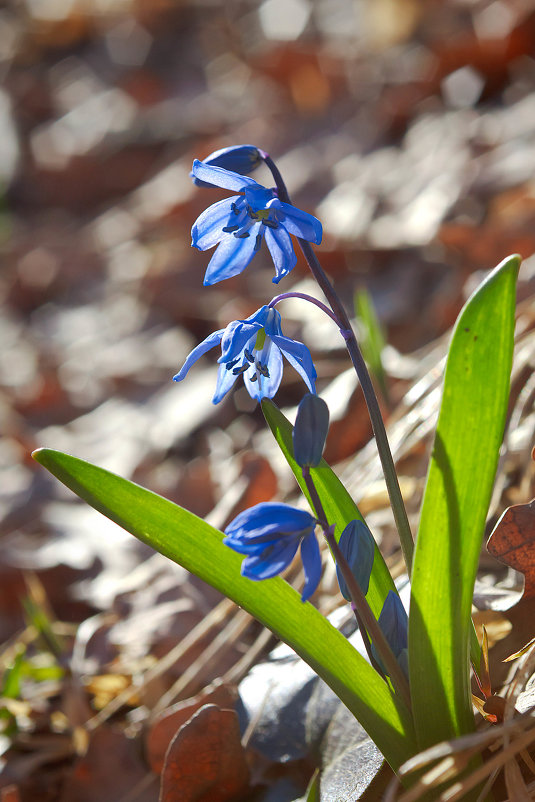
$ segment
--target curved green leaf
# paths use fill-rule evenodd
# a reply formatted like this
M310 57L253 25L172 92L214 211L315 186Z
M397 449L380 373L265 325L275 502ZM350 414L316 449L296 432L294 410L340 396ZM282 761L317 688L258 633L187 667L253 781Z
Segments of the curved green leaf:
M335 534L338 540L346 525L354 519L365 521L357 506L340 480L323 458L318 466L310 469L310 473L330 524L336 524ZM262 409L267 422L313 511L315 511L302 475L302 470L293 458L292 425L284 415L271 400L262 400ZM366 598L377 619L389 590L397 592L388 568L380 551L376 544L373 567L368 592Z
M90 505L153 548L181 565L226 595L249 612L294 649L334 691L362 724L392 766L396 768L415 751L411 717L405 706L395 698L389 687L347 640L309 603L302 604L298 593L279 577L256 583L240 575L241 556L222 544L223 534L193 514L142 487L84 461L57 451L42 449L34 453L34 458Z
M442 401L424 497L413 565L409 633L409 658L413 705L418 740L420 749L472 730L474 725L470 693L469 668L470 613L476 572L506 418L513 348L516 279L521 258L513 256L501 262L465 304L454 329L446 366Z

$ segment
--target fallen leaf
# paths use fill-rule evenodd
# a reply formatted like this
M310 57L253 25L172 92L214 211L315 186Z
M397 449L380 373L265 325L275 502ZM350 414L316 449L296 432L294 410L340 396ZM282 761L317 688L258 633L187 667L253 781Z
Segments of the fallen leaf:
M215 682L194 697L180 701L164 710L154 718L146 735L146 747L148 760L153 771L158 774L163 770L165 756L171 742L181 726L187 722L203 705L211 704L226 709L234 709L238 696L237 691L234 686Z
M487 543L487 550L500 561L522 573L525 580L523 600L535 597L535 499L529 503L514 505L505 510L495 527Z
M170 745L166 755L161 784L160 802L227 802L236 798L246 790L249 783L249 773L244 749L241 743L237 714L233 711L220 709L217 705L205 705L180 728Z

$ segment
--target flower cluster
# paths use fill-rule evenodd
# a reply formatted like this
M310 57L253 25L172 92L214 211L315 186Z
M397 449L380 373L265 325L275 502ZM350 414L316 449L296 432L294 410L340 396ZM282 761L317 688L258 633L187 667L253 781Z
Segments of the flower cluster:
M297 259L291 239L292 235L316 244L322 241L322 225L316 218L279 199L277 191L263 186L247 175L268 157L252 145L244 145L215 151L203 162L194 160L191 177L198 186L223 188L237 194L213 204L200 215L192 227L192 245L202 251L217 247L205 273L204 284L209 285L242 273L265 242L274 262L276 284L291 271ZM224 328L214 332L193 349L174 378L177 382L184 379L192 366L200 357L216 346L222 346L213 403L220 403L241 375L251 397L259 401L275 396L281 382L284 356L300 375L316 403L308 398L306 411L302 411L301 434L298 438L298 450L309 465L319 462L328 425L328 409L315 396L316 373L309 350L304 344L282 335L280 313L274 308L275 298L273 304L263 306L246 319L233 321ZM316 520L311 514L284 504L263 503L242 512L226 528L224 543L236 551L247 555L242 564L242 575L257 580L276 576L288 566L300 547L306 578L301 600L306 601L315 591L321 576L321 556L315 534ZM312 444L309 440L313 425L321 431Z

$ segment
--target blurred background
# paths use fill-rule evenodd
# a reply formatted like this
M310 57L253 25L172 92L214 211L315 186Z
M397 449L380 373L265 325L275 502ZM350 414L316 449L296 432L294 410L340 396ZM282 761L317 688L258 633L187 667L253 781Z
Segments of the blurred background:
M28 598L65 626L64 637L77 639L80 675L133 677L166 652L213 608L218 596L155 557L129 536L77 502L29 458L39 445L65 450L122 474L187 507L219 527L247 505L293 493L293 482L265 433L261 413L241 387L216 408L211 403L216 373L214 354L199 362L182 385L170 381L191 348L213 330L252 313L276 293L294 289L316 293L303 260L276 290L268 252L264 248L243 275L203 290L202 280L210 255L190 249L190 227L201 211L226 193L193 187L189 175L192 161L229 144L252 143L269 152L282 171L295 204L321 218L325 231L318 255L351 313L357 288L368 289L388 343L384 356L391 400L384 403L411 513L417 512L447 333L467 295L484 273L513 251L525 257L519 289L524 332L531 328L535 244L535 4L529 0L231 0L11 0L0 7L0 246L1 250L0 455L0 640L5 668L28 622ZM364 408L335 326L306 304L290 301L280 305L284 332L309 344L333 421L326 457L340 468L391 553L390 522ZM42 773L20 767L17 781L28 798L82 799L59 771L50 796L44 797ZM40 688L18 725L20 732L50 731L50 699ZM245 646L238 644L180 693L192 692L234 664ZM305 388L289 367L276 401L290 413ZM155 700L181 671L176 664L150 697ZM337 586L328 574L318 604L332 598ZM522 370L526 381L531 372L532 348L526 348ZM518 453L531 446L532 416ZM93 711L107 704L88 691ZM77 624L94 622L81 637ZM253 177L270 184L267 172Z

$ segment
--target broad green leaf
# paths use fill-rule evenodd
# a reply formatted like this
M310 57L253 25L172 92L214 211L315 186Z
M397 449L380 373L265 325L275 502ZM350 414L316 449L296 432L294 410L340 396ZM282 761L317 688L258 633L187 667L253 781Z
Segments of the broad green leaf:
M446 366L442 401L425 491L413 565L409 633L409 653L413 708L419 746L423 748L472 730L474 725L470 693L469 664L470 616L474 582L506 418L513 348L516 279L521 258L512 256L502 262L467 301L454 328Z
M410 714L402 703L395 698L389 687L347 640L309 603L302 604L298 593L279 577L258 582L242 577L240 571L242 557L223 544L221 533L193 514L165 499L133 483L84 461L57 451L42 449L34 453L35 459L90 505L153 548L181 565L235 601L291 646L324 680L358 719L394 768L414 753L414 739Z
M357 506L337 476L323 458L318 466L310 469L310 473L325 511L328 522L336 525L335 534L338 540L346 525L352 520L364 520ZM313 506L303 479L301 469L293 458L292 425L272 401L263 400L262 409L267 422L313 511ZM374 614L378 617L389 590L396 589L383 557L376 544L373 568L368 593L366 598Z

